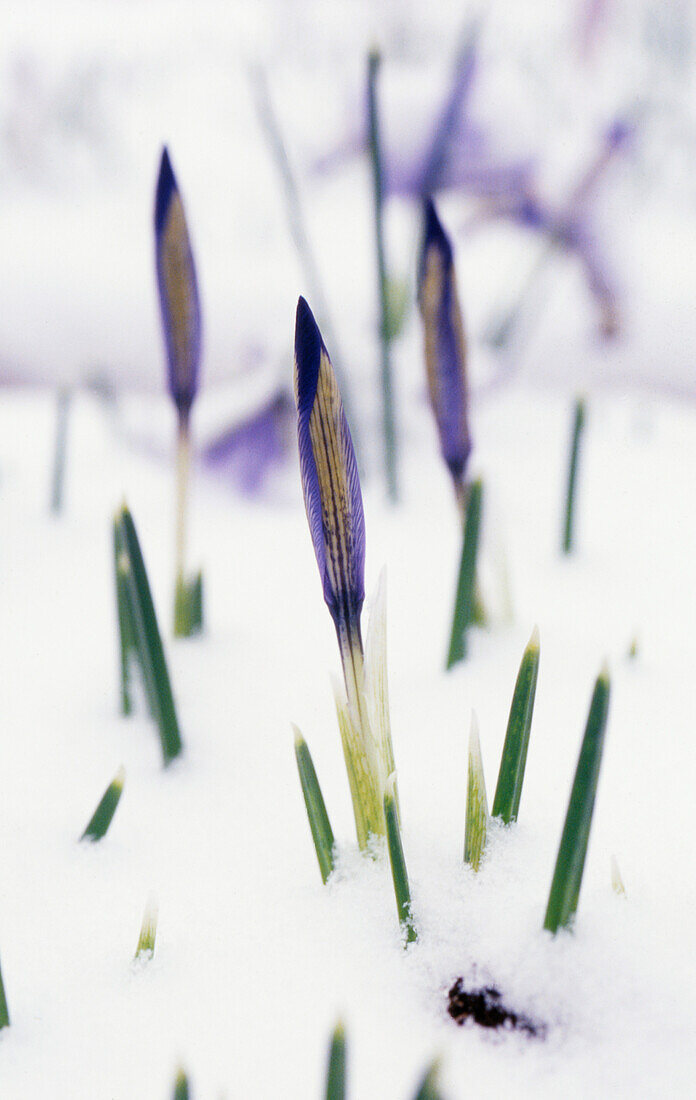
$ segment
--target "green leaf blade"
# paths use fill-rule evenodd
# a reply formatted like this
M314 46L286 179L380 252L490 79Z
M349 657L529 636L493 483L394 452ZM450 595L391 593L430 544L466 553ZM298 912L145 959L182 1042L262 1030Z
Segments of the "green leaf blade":
M1 970L0 971L0 1030L1 1030L10 1025L10 1018Z
M548 902L544 924L544 928L555 934L559 928L568 926L576 912L583 873L601 764L610 695L610 682L608 672L604 669L596 681L567 811Z
M517 820L524 777L534 705L540 655L539 634L536 627L523 655L515 685L492 810L492 817L499 817L506 825Z
M410 889L402 843L396 799L395 774L392 774L387 781L384 797L384 814L386 827L387 845L390 861L399 922L405 937L406 944L417 941L417 933L412 915Z
M442 1096L439 1086L440 1065L439 1060L435 1060L431 1065L426 1072L414 1097L414 1100L442 1100Z
M332 1034L328 1061L325 1100L345 1100L346 1094L346 1049L345 1030L343 1025L340 1021L336 1026Z
M298 727L293 726L295 737L295 755L305 804L322 880L325 884L334 868L334 836L317 776L309 749Z
M472 719L469 746L468 777L466 816L464 860L471 866L474 871L478 872L485 849L489 816L487 798L476 715L472 713Z
M123 789L125 778L124 768L120 768L116 775L107 788L82 835L81 840L89 839L95 842L101 839L108 830L120 800Z

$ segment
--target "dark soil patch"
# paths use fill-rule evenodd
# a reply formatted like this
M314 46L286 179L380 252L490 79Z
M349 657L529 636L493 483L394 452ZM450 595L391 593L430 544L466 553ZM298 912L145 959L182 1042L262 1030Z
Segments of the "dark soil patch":
M463 1025L469 1021L488 1029L499 1029L520 1031L532 1037L543 1038L546 1032L545 1026L534 1022L528 1018L506 1007L502 1001L502 993L492 985L473 990L466 989L462 978L458 978L448 992L448 1012L458 1025Z

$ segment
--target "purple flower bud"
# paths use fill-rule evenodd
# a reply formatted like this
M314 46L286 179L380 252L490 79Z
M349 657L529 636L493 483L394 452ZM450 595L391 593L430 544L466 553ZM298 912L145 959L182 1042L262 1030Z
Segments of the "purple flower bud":
M295 337L295 394L298 418L298 435L301 477L307 516L326 601L340 637L343 630L359 632L360 613L364 599L365 526L362 499L355 455L336 380L329 356L312 313L306 301L300 296L297 307Z
M468 425L468 400L466 370L466 347L460 307L457 292L451 244L439 220L433 202L429 199L425 206L425 230L418 275L418 301L424 329L426 369L430 399L439 432L441 451L455 483L455 489L460 493L471 448L471 442Z
M181 197L172 169L166 146L162 153L157 186L154 219L156 269L162 320L168 363L168 377L169 389L181 417L186 418L197 391L201 348L201 316L195 267Z

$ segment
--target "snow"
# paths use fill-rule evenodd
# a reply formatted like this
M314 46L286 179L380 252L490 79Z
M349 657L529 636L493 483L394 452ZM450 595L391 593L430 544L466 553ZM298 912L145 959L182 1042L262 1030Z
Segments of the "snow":
M449 1096L476 1085L492 1096L511 1085L519 1096L689 1094L695 1000L691 921L694 748L688 686L694 659L694 597L688 582L696 522L683 502L693 498L694 414L667 403L606 399L592 402L581 475L578 555L561 561L557 551L568 413L567 402L518 388L478 411L477 465L497 494L514 581L515 622L472 637L471 659L446 676L443 662L457 553L455 509L425 420L404 467L405 501L390 513L378 485L367 488L368 588L388 563L390 695L406 854L421 942L403 953L387 863L358 856L328 674L339 667L330 619L324 608L294 469L288 472L286 505L243 504L215 482L197 480L192 562L205 561L209 626L204 639L167 644L187 753L164 773L155 731L144 716L121 720L117 712L117 657L109 540L110 513L125 491L138 525L164 628L170 615L172 470L120 441L93 398L77 402L72 432L65 516L50 519L45 510L51 407L42 398L6 394L0 407L3 530L4 710L0 945L12 1025L0 1038L2 1096L165 1096L179 1060L189 1068L196 1096L253 1090L257 1095L319 1096L328 1033L339 1014L346 1020L353 1096L408 1095L424 1065L440 1051ZM494 835L478 878L462 865L468 727L472 706L478 713L487 784L492 792L518 661L536 620L543 652L520 823ZM606 754L575 934L551 938L540 930L567 798L594 677L608 656L613 682ZM549 1026L545 1041L490 1037L455 1027L445 1014L445 990L458 975L494 980L512 1006ZM290 720L298 721L313 753L342 854L335 877L322 889L294 765ZM102 791L123 762L125 790L110 831L97 846L76 843ZM144 970L131 968L142 915L150 893L158 899L160 917L155 957ZM611 890L610 855L617 856L628 894L620 899ZM640 654L631 662L626 651L637 632Z
M696 1065L696 1000L693 703L696 456L693 169L693 74L644 46L649 5L615 1L587 71L571 53L576 4L490 5L475 113L507 155L536 154L549 195L565 195L608 118L639 94L654 101L638 150L607 177L595 210L621 291L624 330L612 346L596 337L596 317L576 265L565 257L547 269L524 337L498 358L482 339L493 312L514 299L540 243L510 226L468 233L471 205L450 195L439 207L456 240L459 281L471 339L473 469L485 479L484 563L493 627L471 633L469 659L446 675L444 661L459 550L458 519L424 395L420 324L413 314L395 348L403 500L388 508L380 479L372 238L367 167L358 160L325 177L312 170L320 153L353 132L366 45L380 38L389 103L407 86L437 96L462 17L457 5L204 3L196 11L164 3L72 4L60 21L49 5L3 6L0 368L3 381L45 384L0 390L0 605L3 699L0 756L0 957L12 1024L0 1034L0 1094L4 1100L170 1097L177 1066L187 1067L194 1096L321 1096L328 1038L338 1017L346 1021L351 1097L409 1099L427 1063L442 1056L444 1097L691 1096ZM390 716L418 943L403 951L386 856L359 856L330 685L340 663L304 516L296 455L253 503L199 468L193 483L190 565L205 568L207 632L195 641L172 640L174 502L173 413L164 400L150 221L157 157L167 139L182 188L201 274L206 347L194 433L200 441L290 372L295 297L306 288L288 233L277 177L254 115L246 66L263 61L294 165L363 430L368 593L387 564ZM164 772L156 732L145 714L120 718L110 522L125 496L138 526L164 636L186 749ZM469 722L475 709L490 800L519 660L535 623L541 632L541 664L520 820L512 829L493 828L480 874L462 864ZM613 678L606 748L575 931L550 938L541 925L593 682L606 658ZM457 976L498 985L509 1006L548 1026L543 1041L457 1028L446 1015L446 991ZM297 722L312 752L340 849L335 875L322 887L296 772L291 722ZM72 402L64 513L47 512L56 385L98 378L115 389L116 406L82 392ZM588 423L580 462L577 553L565 560L558 553L572 398L588 393ZM417 231L413 208L400 199L388 206L389 258L396 275L411 272ZM95 846L77 841L110 779L125 766L124 792L108 835ZM155 953L148 965L132 965L143 913L151 896L160 908ZM510 574L512 618L498 588L502 560ZM611 857L617 857L627 896L611 890Z

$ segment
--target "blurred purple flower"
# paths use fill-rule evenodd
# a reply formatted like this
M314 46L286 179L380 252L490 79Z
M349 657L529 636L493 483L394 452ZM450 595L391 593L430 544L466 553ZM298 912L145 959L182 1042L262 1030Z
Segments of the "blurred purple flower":
M478 66L478 26L474 26L466 35L455 62L450 90L436 115L434 124L423 146L415 155L401 148L386 147L383 160L385 194L423 199L444 190L458 190L479 197L488 197L522 191L529 180L533 165L532 160L499 164L491 153L489 137L468 116L468 101ZM356 130L337 148L325 155L316 165L318 171L329 171L350 157L363 153L368 147L367 108Z
M203 459L206 465L229 476L243 495L256 496L262 492L272 472L283 465L289 454L292 428L294 421L294 405L291 396L284 388L280 388L249 416L227 429L203 449Z
M154 216L156 269L162 320L167 356L169 389L182 421L186 420L198 388L201 347L201 318L196 273L182 201L166 146L162 152L157 184Z
M439 220L432 199L425 204L424 236L418 274L418 302L423 322L427 376L430 399L439 432L441 451L453 479L457 496L462 505L464 498L464 476L471 448L468 420L468 402L466 368L466 348L461 311L458 298L451 244Z
M544 200L530 188L516 195L512 192L487 204L483 218L504 218L545 235L551 245L577 257L583 267L588 287L599 308L601 331L606 338L615 335L619 327L618 295L600 234L596 227L592 207L597 188L606 169L616 156L625 149L635 134L635 120L618 118L608 127L598 151L565 203L555 207Z

